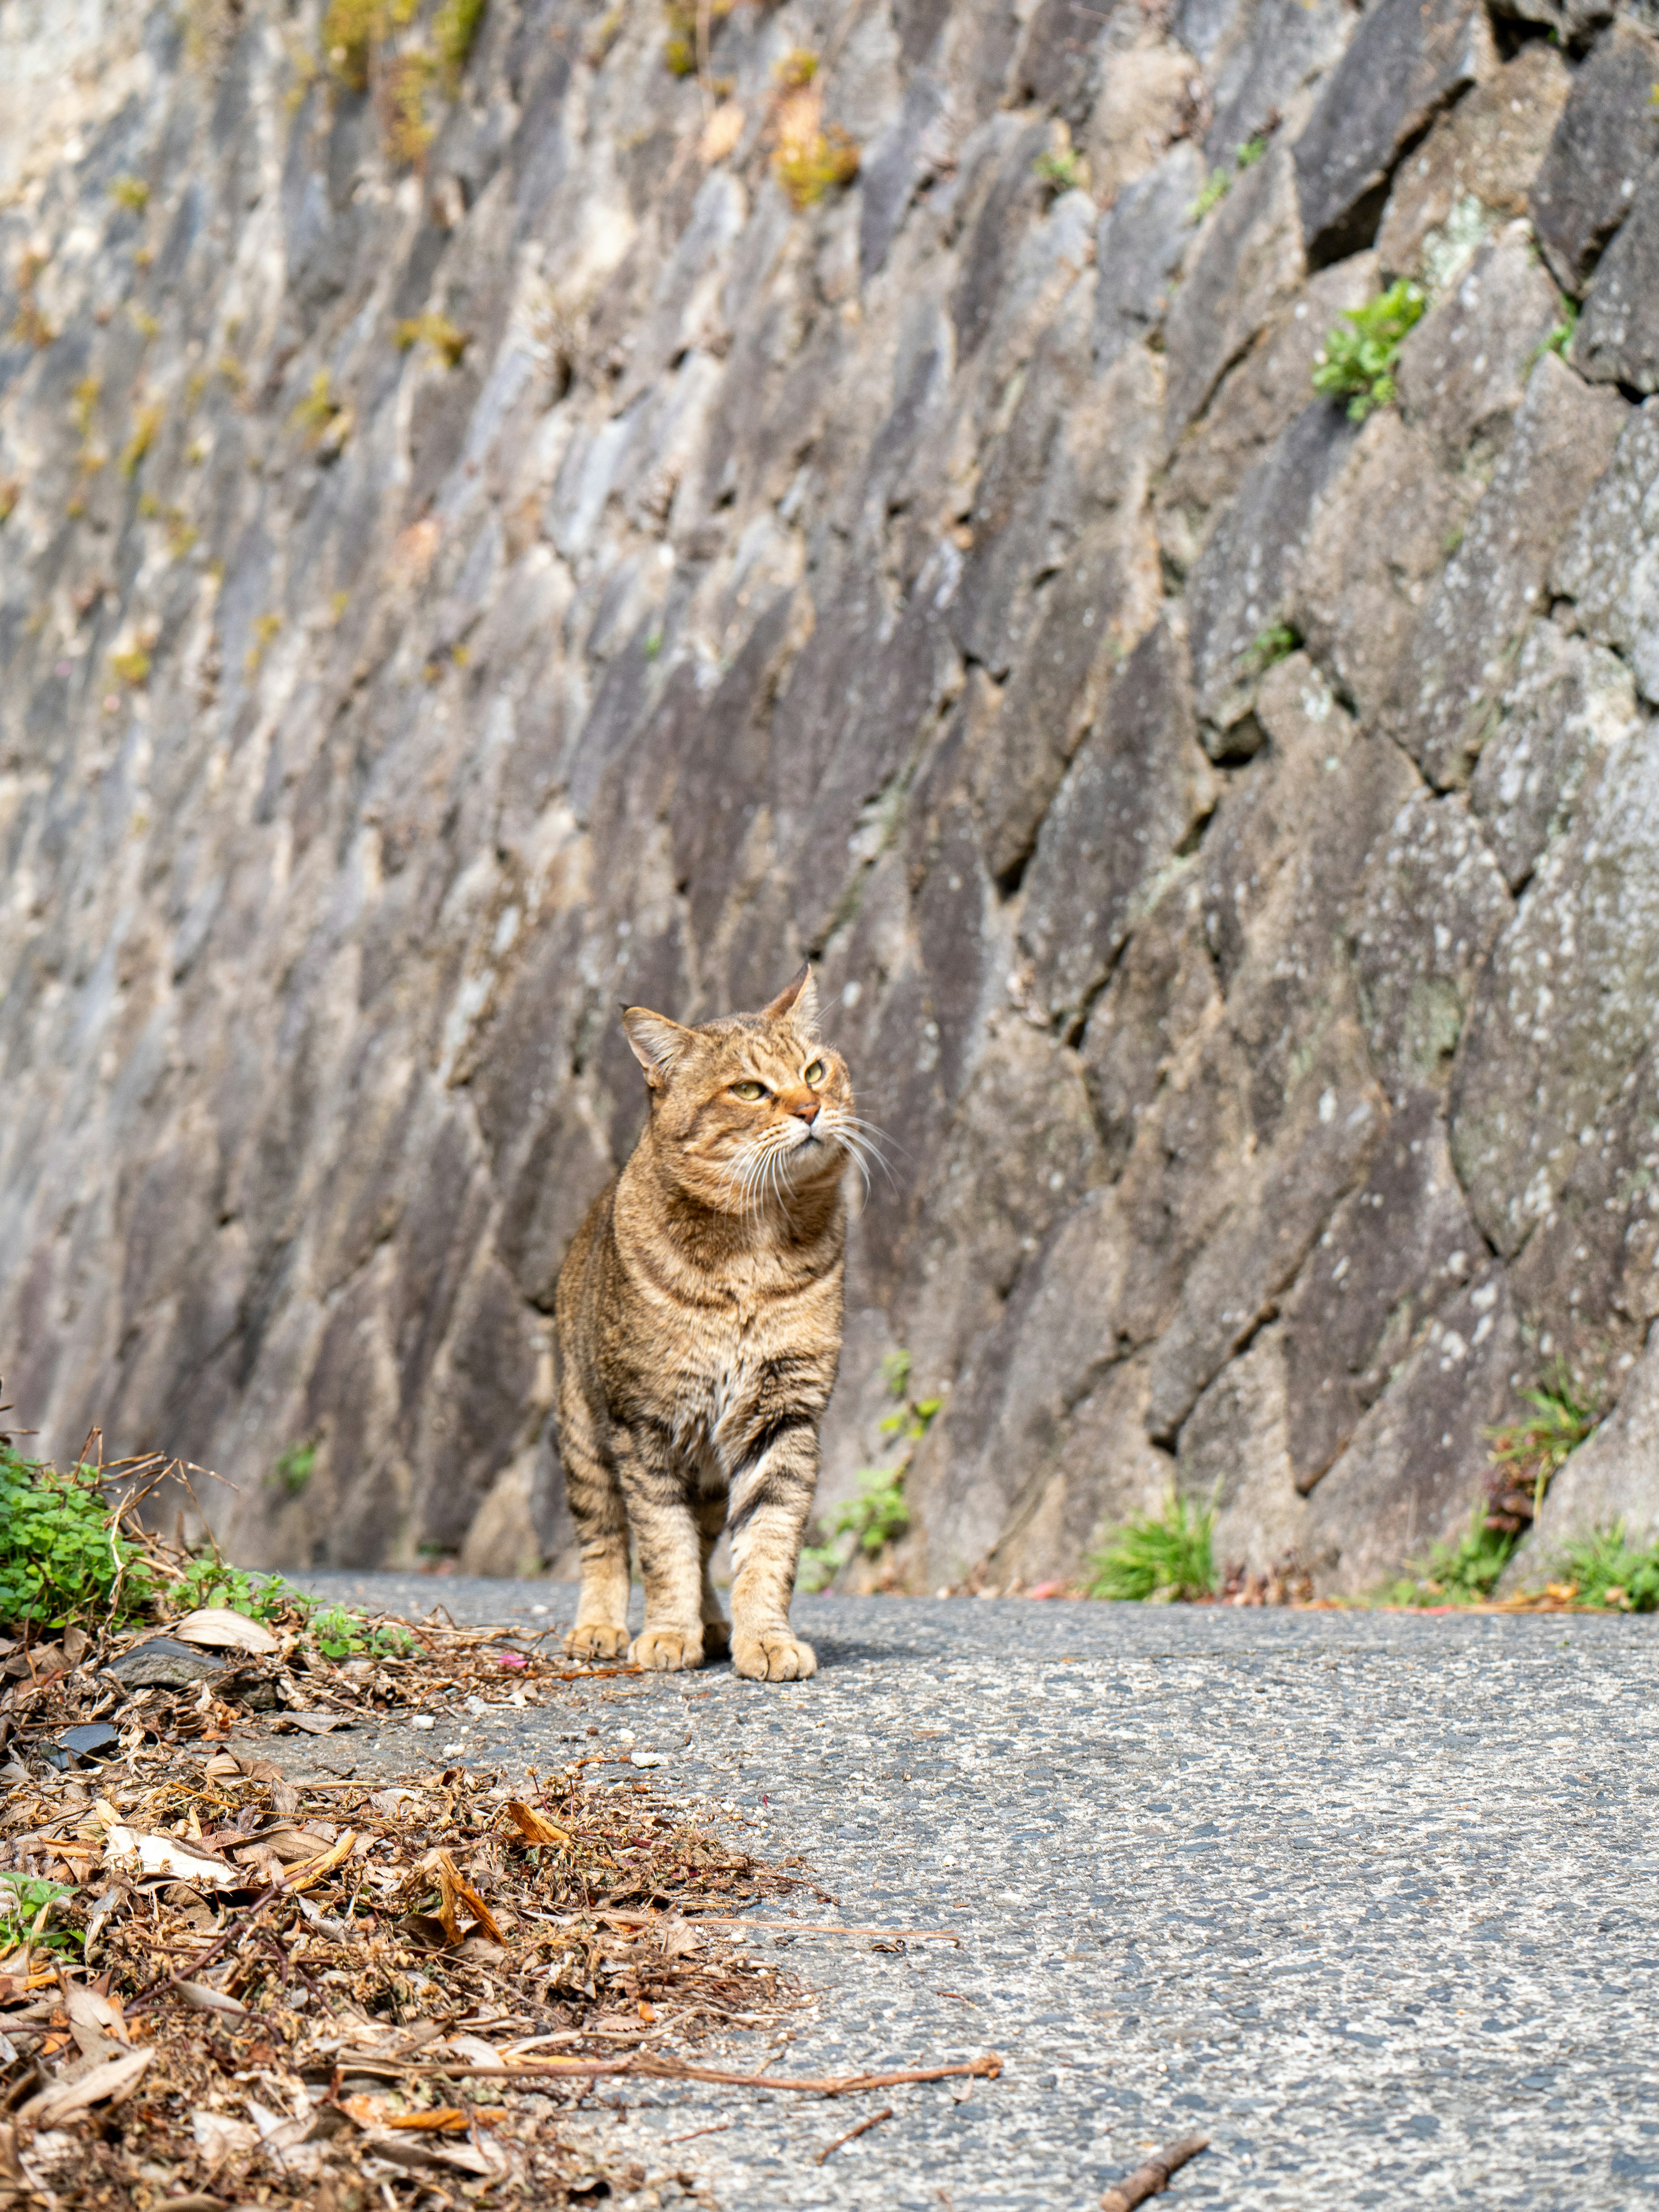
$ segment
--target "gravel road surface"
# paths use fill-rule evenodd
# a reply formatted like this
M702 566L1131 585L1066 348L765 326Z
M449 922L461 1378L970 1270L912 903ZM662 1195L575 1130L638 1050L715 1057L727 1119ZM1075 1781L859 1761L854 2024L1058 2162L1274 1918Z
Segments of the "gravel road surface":
M763 1915L956 1931L961 1940L876 1950L869 1940L799 1935L784 1954L817 1999L770 2064L817 2074L1003 2054L1001 2081L913 2087L834 2102L656 2084L594 2122L631 2147L651 2178L633 2202L681 2202L678 2170L733 2212L859 2208L1083 2212L1152 2145L1202 2130L1213 2147L1178 2177L1162 2203L1234 2208L1438 2205L1608 2209L1659 2202L1659 1771L1655 1764L1656 1630L1644 1620L1340 1614L1006 1601L798 1600L821 1672L801 1686L740 1683L727 1670L574 1685L557 1705L457 1713L434 1733L392 1723L331 1739L282 1739L295 1771L430 1769L437 1753L477 1766L553 1768L598 1746L657 1756L652 1781L771 1858L804 1854L839 1911L809 1899ZM329 1598L364 1599L419 1617L440 1599L458 1620L546 1626L571 1618L574 1591L560 1585L338 1572L298 1578ZM830 2140L888 2104L894 2117L817 2164Z

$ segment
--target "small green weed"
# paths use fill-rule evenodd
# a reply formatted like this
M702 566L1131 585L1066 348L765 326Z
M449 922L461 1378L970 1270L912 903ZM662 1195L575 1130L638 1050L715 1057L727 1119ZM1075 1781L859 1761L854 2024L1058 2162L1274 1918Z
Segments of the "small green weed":
M145 684L151 672L152 664L149 654L141 647L135 647L110 654L110 665L112 674L119 683L130 689L140 689Z
M47 1923L58 1901L74 1893L70 1886L13 1871L0 1871L0 1954L10 1954L27 1944L35 1944L65 1954L78 1954L85 1939L77 1930L51 1929Z
M315 451L335 432L345 410L331 394L331 379L326 368L316 372L307 394L290 412L290 426L302 433L307 447Z
M361 1615L343 1606L337 1605L311 1611L307 1626L322 1656L331 1660L356 1656L400 1656L416 1649L415 1640L407 1632L393 1626L372 1629Z
M1248 649L1246 658L1255 671L1264 672L1297 651L1303 642L1300 634L1288 623L1279 622L1269 625L1258 635Z
M149 185L132 175L121 175L113 179L108 188L109 196L125 209L141 214L146 208L150 196Z
M1092 1571L1085 1595L1102 1600L1157 1601L1191 1601L1212 1595L1216 1584L1211 1540L1217 1516L1213 1499L1202 1506L1178 1494L1172 1486L1161 1512L1157 1516L1138 1515L1109 1535L1087 1562Z
M1232 174L1225 167L1218 167L1212 171L1188 211L1188 222L1193 224L1199 222L1226 198L1231 188Z
M1076 190L1087 190L1089 179L1087 161L1073 149L1069 148L1046 150L1037 157L1033 166L1035 175L1057 195Z
M1330 331L1316 358L1312 375L1313 388L1322 396L1346 400L1349 418L1357 422L1393 401L1396 388L1393 372L1402 343L1426 309L1425 295L1418 285L1401 278L1374 301L1346 313Z
M1613 1610L1648 1613L1659 1609L1659 1542L1638 1551L1628 1545L1623 1522L1571 1540L1562 1549L1560 1565L1564 1578L1574 1586L1572 1594L1577 1601Z
M1534 1389L1522 1393L1522 1400L1534 1409L1529 1419L1487 1430L1492 1465L1487 1481L1487 1521L1492 1528L1514 1534L1534 1518L1555 1474L1572 1452L1596 1427L1600 1414L1594 1405L1580 1397L1565 1359L1559 1357L1548 1376Z
M0 1621L10 1627L60 1628L72 1620L102 1620L114 1606L117 1621L130 1618L142 1607L151 1594L151 1577L136 1545L117 1531L95 1468L82 1467L66 1472L18 1456L9 1447L0 1447Z
M313 1443L291 1445L276 1460L271 1474L272 1484L291 1498L303 1493L308 1484L315 1463L317 1447Z
M1581 312L1579 302L1562 295L1559 302L1560 316L1547 337L1534 348L1528 359L1526 367L1528 372L1546 353L1553 352L1564 358L1571 347Z
M465 71L486 9L487 0L445 0L434 20L433 34L438 58L453 87Z
M1388 1592L1388 1601L1402 1606L1476 1603L1490 1596L1516 1545L1515 1534L1490 1527L1484 1504L1477 1504L1466 1532L1455 1544L1435 1544L1427 1560L1413 1563L1414 1578L1399 1582Z
M150 448L164 419L165 410L160 404L152 404L141 409L136 417L132 432L122 453L119 464L122 475L130 480L136 475Z
M913 1363L908 1351L898 1350L883 1358L880 1372L890 1395L898 1401L895 1411L880 1422L881 1432L900 1443L902 1455L889 1467L864 1468L857 1474L857 1495L836 1509L826 1540L803 1548L800 1559L799 1586L810 1592L825 1589L837 1572L860 1552L872 1558L907 1533L910 1520L902 1487L915 1448L927 1432L944 1402L938 1397L915 1401L908 1395Z
M1240 171L1247 170L1260 161L1266 153L1268 142L1265 137L1257 136L1240 143L1236 151L1236 167Z
M225 1607L254 1620L268 1621L281 1619L292 1609L306 1610L309 1602L276 1574L255 1574L232 1567L220 1559L198 1559L191 1561L177 1581L170 1586L167 1595L184 1613L208 1607Z
M446 314L433 313L400 321L397 326L393 340L399 351L408 351L423 342L439 355L449 370L459 366L471 339L471 334L459 328Z

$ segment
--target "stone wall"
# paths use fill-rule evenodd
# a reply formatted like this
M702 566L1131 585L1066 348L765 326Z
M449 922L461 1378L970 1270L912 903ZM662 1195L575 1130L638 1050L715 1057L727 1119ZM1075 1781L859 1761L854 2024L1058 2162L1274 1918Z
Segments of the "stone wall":
M211 1510L243 1555L272 1563L557 1559L569 1539L548 1423L551 1289L570 1231L639 1127L641 1087L613 1017L623 997L689 1018L769 996L809 951L890 1162L855 1227L846 1362L828 1436L827 1503L877 1449L889 1352L945 1405L915 1455L898 1578L1006 1584L1072 1572L1100 1525L1179 1485L1221 1499L1220 1553L1261 1571L1292 1545L1327 1589L1362 1589L1465 1518L1494 1423L1557 1355L1615 1401L1658 1314L1659 724L1659 108L1653 31L1581 0L863 0L690 9L490 0L466 52L465 9L212 1L7 5L0 335L0 1364L16 1413L61 1455L96 1420L111 1453L156 1445L226 1474ZM1400 275L1431 298L1399 361L1397 400L1358 422L1310 385L1326 331Z

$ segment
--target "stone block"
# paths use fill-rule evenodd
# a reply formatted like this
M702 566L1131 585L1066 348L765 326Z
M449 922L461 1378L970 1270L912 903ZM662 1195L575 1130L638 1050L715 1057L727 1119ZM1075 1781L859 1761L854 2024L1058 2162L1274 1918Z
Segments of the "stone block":
M1391 1117L1376 1146L1364 1183L1340 1205L1284 1304L1282 1325L1287 1383L1287 1447L1294 1484L1305 1493L1323 1476L1416 1343L1429 1320L1468 1281L1485 1254L1484 1243L1468 1214L1451 1164L1437 1099L1425 1091L1411 1098Z
M1615 456L1568 531L1551 579L1555 592L1574 601L1577 624L1590 636L1627 657L1644 698L1659 704L1659 404L1650 400L1625 423Z
M1383 1123L1382 1100L1367 1066L1355 1025L1334 1021L1283 1118L1276 1142L1249 1164L1245 1188L1186 1272L1175 1317L1151 1354L1148 1431L1158 1442L1173 1442L1203 1389L1273 1313L1339 1201L1363 1176Z
M1399 684L1425 596L1480 490L1479 480L1453 477L1438 463L1427 430L1389 408L1370 416L1346 452L1344 462L1315 513L1286 593L1288 622L1347 696L1362 720L1374 725Z
M1121 1173L1130 1158L1139 1121L1152 1106L1178 1055L1218 1002L1215 975L1205 939L1203 902L1196 872L1189 867L1168 889L1132 935L1109 983L1095 1002L1079 1050L1104 1141L1108 1172Z
M1252 4L1240 9L1205 65L1212 87L1212 111L1205 140L1206 159L1225 168L1235 164L1240 148L1261 136L1270 135L1295 108L1304 89L1339 60L1355 27L1351 11L1338 0L1252 0Z
M1427 274L1439 286L1453 277L1457 259L1472 250L1474 239L1528 212L1529 194L1541 168L1574 79L1560 52L1540 40L1529 43L1436 122L1423 143L1408 154L1395 173L1375 246L1383 280Z
M1256 716L1268 742L1244 769L1231 779L1206 835L1199 860L1203 936L1223 990L1227 990L1261 933L1261 922L1283 867L1291 860L1321 815L1324 785L1341 767L1355 733L1354 720L1334 698L1323 676L1305 653L1295 653L1276 665L1262 681Z
M1032 994L1053 1018L1073 1021L1084 1012L1176 852L1213 803L1212 778L1197 743L1182 644L1166 623L1150 633L1125 663L1106 694L1096 726L1072 764L1046 818L1025 882L1019 941L1032 962Z
M1452 1153L1478 1224L1501 1254L1513 1255L1552 1206L1626 1076L1651 1043L1653 1006L1659 994L1659 725L1649 720L1613 748L1580 799L1573 826L1547 852L1516 917L1498 943L1480 985L1454 1073L1451 1099Z
M1290 1551L1301 1552L1308 1510L1292 1480L1286 1439L1290 1408L1283 1332L1271 1325L1218 1375L1196 1403L1182 1431L1177 1477L1178 1489L1196 1504L1217 1509L1211 1549L1216 1572L1224 1577L1234 1567L1264 1575Z
M1571 349L1572 364L1594 382L1615 384L1646 395L1659 388L1659 161L1655 161L1639 184L1627 217L1601 258L1588 291Z
M1442 1541L1455 1540L1467 1528L1489 1460L1489 1428L1516 1415L1524 1353L1502 1266L1487 1262L1430 1322L1419 1345L1360 1423L1350 1444L1311 1494L1304 1556L1322 1594L1356 1596L1375 1590Z
M1180 285L1164 319L1168 385L1165 419L1166 437L1170 443L1203 410L1225 370L1247 350L1267 324L1290 301L1305 276L1291 161L1287 149L1275 144L1261 161L1241 174L1219 207L1206 219L1190 252Z
M1218 511L1231 498L1249 471L1310 402L1313 367L1328 331L1342 314L1362 305L1376 294L1376 257L1364 252L1314 276L1224 379L1208 410L1179 441L1154 494L1161 550L1167 567L1183 576L1194 567Z
M1471 787L1471 803L1483 823L1487 842L1513 893L1528 883L1547 848L1567 826L1585 781L1596 771L1608 750L1636 731L1637 702L1631 671L1616 655L1540 617L1530 626L1523 640L1512 680L1498 702L1498 720L1482 750Z
M1289 612L1293 583L1326 491L1338 479L1358 432L1341 410L1322 399L1304 408L1244 479L1233 502L1218 519L1188 581L1187 610L1197 708L1204 726L1206 750L1217 760L1248 752L1260 738L1245 724L1268 663L1265 634Z
M1620 21L1602 37L1577 73L1529 198L1534 227L1547 260L1565 291L1580 295L1607 240L1629 213L1643 176L1659 149L1659 114L1650 100L1651 87L1659 76L1659 40L1635 22Z
M1094 343L1096 367L1103 370L1128 346L1139 342L1161 326L1172 294L1175 278L1192 236L1190 210L1204 183L1204 165L1197 149L1184 141L1176 145L1144 176L1125 186L1099 221L1097 233Z
M1628 410L1616 395L1588 388L1552 353L1537 362L1492 484L1473 514L1464 539L1425 604L1388 722L1431 781L1443 788L1468 782L1526 625L1543 602L1552 562L1572 520L1611 457Z
M1399 399L1408 421L1423 427L1443 467L1484 473L1507 441L1513 416L1522 404L1532 369L1559 319L1557 288L1539 264L1524 225L1517 222L1478 249L1470 265L1408 337L1401 352L1398 370Z
M1492 945L1514 913L1512 901L1476 821L1460 796L1439 799L1414 794L1395 817L1368 876L1354 933L1354 950L1365 1036L1373 1066L1397 1104L1421 1089L1443 1090L1481 969Z
M1590 1400L1606 1409L1617 1396L1659 1310L1659 1075L1651 1050L1642 1054L1578 1140L1576 1158L1561 1188L1510 1267L1512 1290L1544 1363L1564 1358Z
M1371 242L1387 182L1399 155L1461 92L1495 74L1498 58L1485 9L1460 0L1380 0L1365 15L1330 76L1295 147L1296 179L1304 232L1310 257L1319 264Z
M1503 1591L1534 1586L1551 1577L1558 1567L1561 1548L1568 1540L1622 1524L1632 1548L1645 1548L1659 1539L1659 1340L1651 1338L1631 1375L1616 1412L1573 1453L1554 1477L1529 1536L1518 1549L1499 1586Z

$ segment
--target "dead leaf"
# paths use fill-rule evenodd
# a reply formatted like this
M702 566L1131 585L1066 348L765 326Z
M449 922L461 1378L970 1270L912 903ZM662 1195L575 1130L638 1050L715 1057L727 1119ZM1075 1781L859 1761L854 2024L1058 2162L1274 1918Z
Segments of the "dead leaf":
M106 1860L116 1862L136 1854L145 1877L161 1876L203 1887L222 1889L240 1887L243 1876L224 1861L196 1853L170 1837L143 1833L117 1820L106 1828Z
M20 2109L17 2117L39 2127L48 2127L103 2101L118 2102L128 2095L151 2063L155 2051L145 2048L97 2065L75 2082L55 2084L32 2098Z
M336 1843L318 1857L289 1869L285 1877L285 1886L291 1889L309 1888L349 1857L356 1841L356 1832L348 1828Z
M574 1842L570 1834L524 1802L513 1799L507 1802L505 1809L527 1842L538 1845L551 1844L570 1847Z
M465 2131L470 2124L466 2113L459 2109L447 2106L404 2112L392 2109L386 2099L364 2094L341 2098L341 2106L363 2129L379 2128L428 2132Z
M191 2009L221 2014L238 2017L245 2016L247 2009L239 2000L207 1984L192 1981L183 1981L173 1984L174 1993Z
M212 1607L197 1609L173 1626L168 1632L180 1641L208 1648L236 1650L260 1655L276 1654L282 1648L280 1638L265 1626L228 1607Z
M350 1728L354 1724L348 1716L302 1711L288 1711L275 1725L280 1729L290 1728L312 1735L321 1735Z
M65 1995L65 2005L71 2025L93 2027L125 2044L131 2040L123 2009L118 2002L80 1984L70 1983Z
M441 1915L447 1929L454 1923L454 1901L458 1898L471 1912L490 1940L506 1948L507 1940L482 1897L459 1870L448 1852L441 1849L436 1853L443 1903ZM460 1941L459 1929L453 1941Z
M213 2112L198 2110L191 2117L191 2130L198 2146L204 2154L210 2172L234 2156L244 2154L256 2148L260 2140L257 2130L249 2123Z

